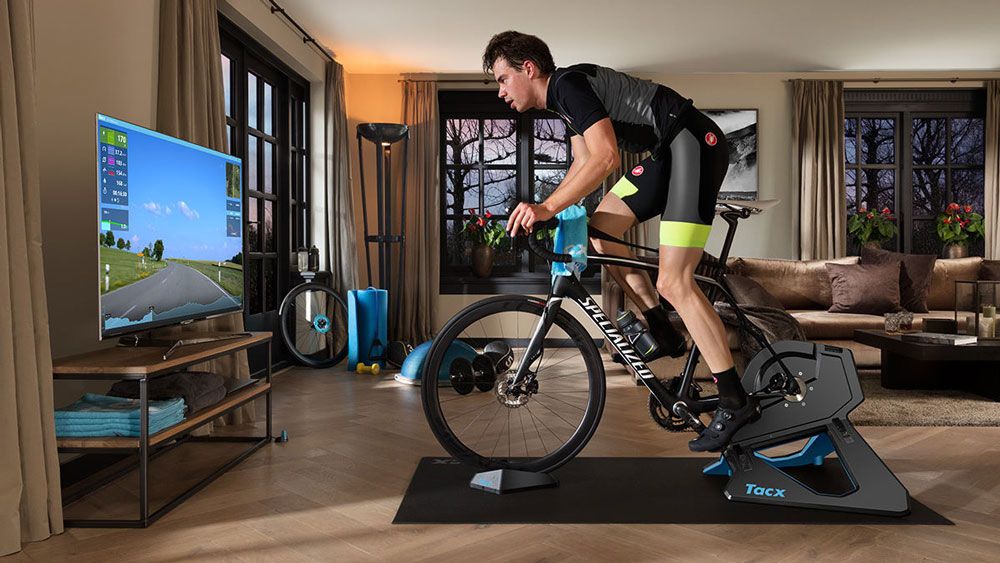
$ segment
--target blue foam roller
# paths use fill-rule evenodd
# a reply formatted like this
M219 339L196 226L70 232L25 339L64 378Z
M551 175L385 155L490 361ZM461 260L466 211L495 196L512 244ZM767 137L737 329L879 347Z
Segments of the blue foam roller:
M379 363L384 369L384 349L388 342L386 322L388 299L387 289L370 288L362 290L349 290L347 302L348 314L348 370L355 371L358 363L370 364Z
M407 356L402 365L398 379L403 379L415 382L421 379L424 361L431 348L433 341L427 341L414 348ZM471 361L477 356L477 352L474 348L462 341L456 340L450 345L438 374L439 380L449 380L448 368L453 360L461 357Z

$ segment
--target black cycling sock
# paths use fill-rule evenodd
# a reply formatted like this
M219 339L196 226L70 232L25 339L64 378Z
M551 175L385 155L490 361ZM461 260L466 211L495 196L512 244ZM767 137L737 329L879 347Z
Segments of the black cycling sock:
M743 407L747 401L747 395L741 383L734 366L723 372L713 374L713 378L718 387L720 402L720 406L729 409L738 409Z
M657 341L669 344L673 344L680 345L684 338L672 325L669 319L667 310L661 304L642 312L647 320L648 329Z

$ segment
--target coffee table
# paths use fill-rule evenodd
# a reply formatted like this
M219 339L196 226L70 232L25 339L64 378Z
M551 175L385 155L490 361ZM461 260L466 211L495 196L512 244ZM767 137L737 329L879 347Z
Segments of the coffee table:
M881 385L888 389L951 389L967 391L985 396L995 401L1000 401L1000 341L983 341L968 345L943 345L903 341L900 334L889 334L882 330L855 330L853 338L856 342L878 348L881 352Z

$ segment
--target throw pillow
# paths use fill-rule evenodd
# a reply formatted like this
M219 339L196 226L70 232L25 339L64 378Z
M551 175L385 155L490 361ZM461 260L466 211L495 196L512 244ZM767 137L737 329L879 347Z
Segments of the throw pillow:
M900 305L908 311L922 313L928 312L927 303L936 256L899 253L875 248L861 247L860 264L880 264L892 262L901 262L901 267L899 284L900 294Z
M734 274L727 274L725 278L726 284L736 301L738 305L764 306L784 310L784 307L781 302L761 285L750 277Z
M984 260L981 265L979 272L979 279L981 280L1000 281L1000 260Z
M830 263L826 264L831 284L833 305L827 311L837 313L853 313L882 315L888 312L896 312L900 310L900 293L899 282L900 262L889 262L882 264L869 264L845 265Z

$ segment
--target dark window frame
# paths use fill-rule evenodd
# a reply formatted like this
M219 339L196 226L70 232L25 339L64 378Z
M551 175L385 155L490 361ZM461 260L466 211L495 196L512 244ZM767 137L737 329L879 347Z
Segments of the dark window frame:
M527 202L532 194L536 170L568 170L573 160L569 139L571 132L567 130L567 164L536 164L532 154L534 119L560 119L555 113L539 110L518 113L510 109L493 90L441 90L439 94L439 129L441 148L439 157L441 190L439 202L440 216L440 251L441 261L439 288L441 294L489 294L522 293L547 294L552 286L549 266L528 250L523 237L519 237L515 249L518 260L517 271L495 271L492 277L484 279L474 277L469 269L450 267L447 263L447 221L460 219L459 215L449 214L446 198L447 170L456 166L447 164L446 143L446 127L448 119L506 119L515 121L516 133L516 163L512 165L484 165L482 161L468 168L489 169L515 169L518 200ZM590 266L584 273L583 284L592 293L600 293L600 267Z
M917 221L933 221L935 216L911 216L913 205L913 151L912 146L913 120L921 118L949 118L946 123L945 162L940 165L919 165L916 169L945 169L945 199L950 201L952 196L951 169L977 169L983 167L978 165L958 165L950 162L951 138L950 118L978 118L985 119L985 91L981 88L955 88L951 89L852 89L844 91L845 119L858 119L857 136L861 133L860 120L866 118L890 117L896 119L895 136L895 163L891 165L862 165L860 161L860 143L858 162L851 165L844 156L845 170L868 168L895 168L894 209L900 233L892 243L892 249L901 252L912 252L914 227ZM848 237L848 255L852 252L854 244ZM970 255L975 255L978 248L970 247ZM973 244L980 245L984 243L980 240ZM855 180L860 186L860 176Z
M243 195L244 223L243 252L245 273L249 273L248 263L257 260L259 306L250 303L251 297L246 277L244 319L248 330L278 330L277 307L293 285L295 253L299 246L307 247L312 243L309 189L310 148L309 113L310 83L220 13L219 28L222 55L230 60L230 111L226 118L229 133L230 153L244 160ZM250 252L249 203L251 196L260 203L258 214L261 231L263 227L264 200L272 202L272 228L275 248L267 251L262 234L259 251ZM247 76L251 72L272 84L272 126L270 134L263 131L263 80L257 79L258 114L256 127L251 128L248 121ZM264 141L274 143L271 193L265 192L263 184ZM261 149L257 151L255 166L257 190L249 189L251 166L247 165L248 138L255 137ZM279 368L291 362L279 338L272 342L272 365ZM266 363L266 350L255 349L250 351L251 374L262 372ZM274 276L270 279L268 267L272 265Z

